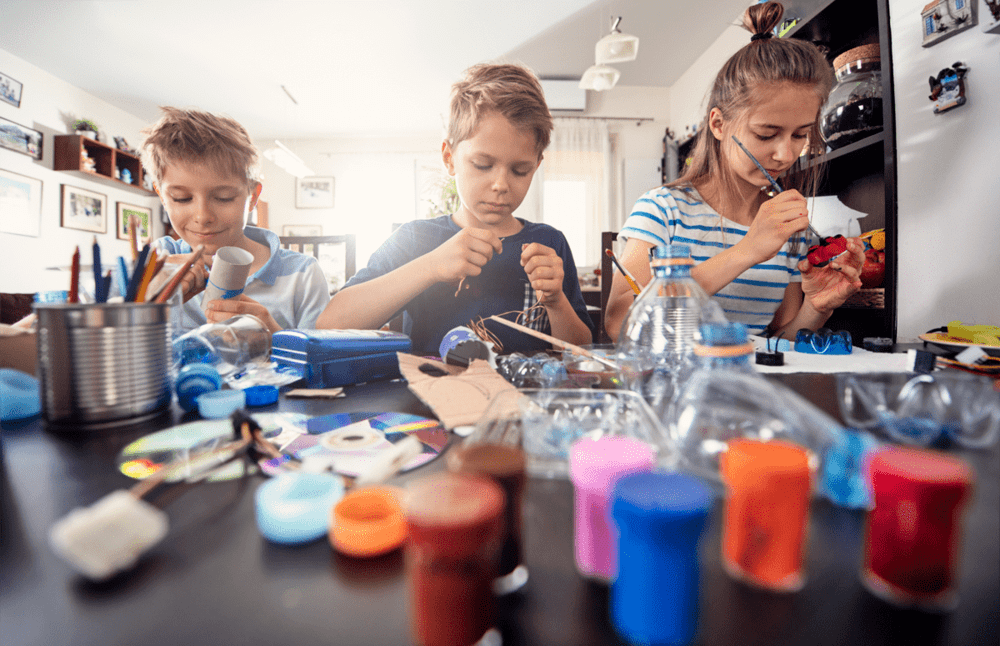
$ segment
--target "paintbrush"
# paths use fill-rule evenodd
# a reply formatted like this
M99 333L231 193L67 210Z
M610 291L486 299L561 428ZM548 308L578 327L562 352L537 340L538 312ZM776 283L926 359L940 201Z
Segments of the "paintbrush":
M581 347L561 340L557 338L494 315L490 319L534 337L548 342L554 346L559 348L564 349L596 361L608 366L616 370L621 369L618 364L604 357L591 352Z
M627 269L621 264L611 249L606 249L605 252L619 270L633 291L637 295L641 293L641 288L638 286L637 282Z

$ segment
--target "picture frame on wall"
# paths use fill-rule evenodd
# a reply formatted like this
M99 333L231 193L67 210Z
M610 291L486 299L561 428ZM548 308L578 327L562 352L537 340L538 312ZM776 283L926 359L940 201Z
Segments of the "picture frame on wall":
M922 47L930 47L978 24L977 9L978 0L937 0L924 6L921 12L921 18L923 34Z
M282 237L294 237L317 236L322 236L322 225L318 224L314 225L310 225L302 224L296 225L283 225L282 230Z
M296 179L295 202L296 208L332 208L334 204L334 177L305 177Z
M107 233L107 195L63 184L61 188L61 227L99 233Z
M36 130L26 127L4 118L0 116L0 147L27 155L37 160L42 160L43 142L43 134Z
M137 238L140 242L149 239L151 230L152 212L152 208L144 207L121 202L117 202L117 215L116 220L117 238L123 240L130 240L128 224L130 215L135 215L138 221Z
M0 169L0 232L35 237L40 236L41 206L43 181L39 179L33 178L9 171Z
M0 71L0 100L10 104L17 108L20 108L21 96L23 88L23 84L5 74Z

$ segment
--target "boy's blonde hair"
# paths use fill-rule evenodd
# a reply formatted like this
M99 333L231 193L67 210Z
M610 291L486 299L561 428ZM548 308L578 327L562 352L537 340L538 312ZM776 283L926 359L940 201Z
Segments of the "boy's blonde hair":
M259 179L259 153L245 128L231 118L191 109L181 109L173 107L160 107L164 114L159 121L141 132L145 137L142 145L143 163L146 170L152 174L155 182L159 184L168 165L180 162L205 164L218 173L245 178L251 191Z
M721 142L710 133L709 118L712 108L718 108L731 127L738 128L749 119L750 108L761 101L776 84L788 83L810 88L820 100L820 106L825 104L834 82L833 68L817 47L811 43L793 38L771 38L771 31L780 24L784 9L780 3L771 1L750 6L744 13L743 26L754 35L753 39L730 58L719 72L711 89L705 118L700 127L692 154L692 163L679 179L668 185L696 184L710 176L717 176L727 192L735 192L738 181L733 170L723 163L722 147L735 145L728 136ZM820 179L821 165L816 165L786 181L785 188L797 188L807 197L815 195ZM808 135L808 155L821 157L825 150L818 113Z
M533 131L536 141L536 152L540 156L549 144L553 121L544 97L544 93L537 77L531 70L522 65L487 63L473 66L467 69L462 78L452 86L449 123L446 135L448 143L454 149L460 142L472 137L485 113L496 112L508 119L516 128Z

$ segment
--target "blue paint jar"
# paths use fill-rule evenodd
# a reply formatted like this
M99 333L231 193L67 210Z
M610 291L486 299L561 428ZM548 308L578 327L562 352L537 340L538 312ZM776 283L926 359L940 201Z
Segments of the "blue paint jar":
M175 389L179 405L186 411L190 412L197 408L197 397L206 392L220 390L222 383L218 371L210 365L202 363L193 363L184 366L179 370L175 383Z
M676 473L644 472L624 476L616 483L611 501L612 516L619 529L618 558L618 573L611 590L611 618L616 630L631 643L666 645L690 644L697 630L700 575L698 545L713 498L713 493L702 481L692 476Z

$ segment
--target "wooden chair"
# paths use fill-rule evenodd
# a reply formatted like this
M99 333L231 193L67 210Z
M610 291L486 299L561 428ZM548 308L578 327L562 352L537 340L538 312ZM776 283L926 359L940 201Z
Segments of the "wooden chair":
M321 246L335 244L344 246L344 257L345 261L344 276L344 283L356 273L356 234L345 234L343 235L315 236L283 236L279 237L281 247L309 255L311 255L319 261L321 257Z
M618 232L604 231L601 235L601 274L600 278L601 288L600 311L600 320L597 331L597 343L612 343L604 327L604 319L615 269L605 250L613 249L613 243L618 239Z

